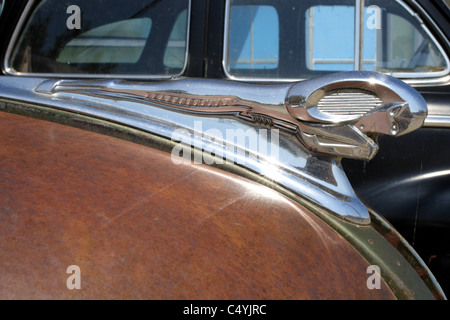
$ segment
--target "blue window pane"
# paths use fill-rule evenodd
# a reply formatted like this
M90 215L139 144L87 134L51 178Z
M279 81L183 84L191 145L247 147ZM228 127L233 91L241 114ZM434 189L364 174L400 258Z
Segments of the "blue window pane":
M279 24L277 12L274 7L261 5L239 5L231 7L229 30L228 65L228 70L239 69L274 69L278 67L279 51Z

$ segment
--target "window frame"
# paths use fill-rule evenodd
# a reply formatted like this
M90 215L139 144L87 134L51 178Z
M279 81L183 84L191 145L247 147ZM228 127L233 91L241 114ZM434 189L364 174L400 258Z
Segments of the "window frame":
M411 17L415 19L444 58L446 65L446 69L438 72L402 72L384 73L400 79L411 85L444 84L448 84L450 81L450 61L449 56L435 36L430 30L420 16L409 6L402 0L395 0L398 4L402 6ZM231 7L231 0L225 0L225 15L224 32L223 51L222 68L227 79L239 81L262 82L289 82L306 80L310 78L277 78L245 77L235 76L228 73L229 30ZM416 4L416 9L434 26L438 33L442 36L443 34L439 27L435 25L434 21L426 13L420 5ZM355 11L356 9L356 5L362 1L358 0L355 0ZM355 45L358 40L358 48L359 46L359 40L354 36ZM360 8L365 11L365 5Z
M27 4L21 15L17 25L9 42L3 63L3 68L4 74L13 76L28 77L58 78L103 79L114 79L118 78L123 79L136 79L140 80L145 79L169 79L181 76L186 72L188 65L190 34L191 16L192 0L188 0L187 14L186 39L186 45L184 59L184 64L180 72L176 74L161 75L147 74L100 74L78 73L43 73L23 72L19 72L13 69L11 65L11 59L14 50L18 44L20 37L23 33L27 23L32 14L37 7L43 0L30 0Z

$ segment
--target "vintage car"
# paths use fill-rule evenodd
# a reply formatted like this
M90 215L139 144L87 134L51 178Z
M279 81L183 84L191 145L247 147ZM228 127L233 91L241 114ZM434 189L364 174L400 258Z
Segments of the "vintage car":
M448 234L435 232L449 227L446 207L448 190L445 141L450 77L448 12L443 2L360 0L150 0L128 1L73 0L1 1L0 25L2 73L0 80L0 299L445 299L445 271L436 279L429 266L445 270L448 257ZM435 243L435 236L442 236L441 243Z

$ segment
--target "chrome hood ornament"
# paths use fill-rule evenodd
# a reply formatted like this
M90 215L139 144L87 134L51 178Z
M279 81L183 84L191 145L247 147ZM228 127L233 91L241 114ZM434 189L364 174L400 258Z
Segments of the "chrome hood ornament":
M373 72L343 72L312 79L293 84L277 85L246 85L225 81L203 80L178 80L162 83L130 83L118 81L98 82L78 81L60 81L47 90L56 95L84 93L88 95L163 105L167 109L201 115L213 115L219 117L235 117L281 130L294 135L308 151L325 155L365 160L371 160L378 151L377 138L380 134L399 136L421 127L427 115L426 102L419 93L403 82L393 77Z

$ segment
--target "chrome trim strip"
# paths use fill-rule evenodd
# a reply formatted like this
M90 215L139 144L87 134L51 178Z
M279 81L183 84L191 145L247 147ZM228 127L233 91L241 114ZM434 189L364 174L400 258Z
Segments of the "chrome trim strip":
M169 79L180 76L185 73L187 67L189 51L190 30L191 8L191 0L188 0L186 40L186 47L185 52L184 65L180 73L171 75L143 75L121 74L81 74L59 73L30 73L16 72L10 65L10 60L14 49L15 49L18 40L25 26L25 23L34 5L39 0L29 0L24 10L14 31L12 38L8 45L4 61L3 62L3 72L10 75L25 77L59 78L102 79L113 79L117 78L126 79Z
M450 128L450 116L446 115L428 115L426 119L425 120L424 127L437 127Z
M422 22L420 25L429 36L444 58L447 66L446 70L440 72L432 73L384 73L400 79L411 85L426 85L445 84L450 82L450 60L440 44L431 32ZM222 64L225 75L229 79L237 81L258 82L293 82L307 80L307 78L291 78L287 79L267 78L232 76L227 70L228 53L229 43L229 19L231 0L226 0L225 16L223 57ZM413 10L401 0L394 0L403 7L414 17L416 15ZM419 6L417 6L426 17L428 21L432 21L423 9ZM443 36L442 32L439 33Z
M364 10L365 0L355 0L355 21L354 28L355 32L354 37L354 71L362 70L363 64L363 59L364 55L363 53L364 25L362 22L364 19Z
M230 1L232 0L226 0L225 6L224 37L223 44L222 65L224 72L226 77L233 80L238 80L240 79L235 79L235 77L230 74L229 74L227 66L229 59L228 53L229 43L230 39L229 38L230 32L229 30L230 24L231 5ZM254 79L250 81L253 81L258 80Z
M224 159L232 161L238 165L268 178L299 196L323 208L336 216L356 224L370 224L370 216L367 209L354 192L338 159L334 157L325 157L312 154L301 148L295 136L278 130L270 130L270 137L265 138L269 145L279 135L278 156L268 155L264 147L240 144L226 135L226 131L231 129L243 131L267 129L267 126L233 117L213 117L196 113L191 114L178 109L170 108L160 102L139 100L134 95L114 94L108 95L100 91L87 92L89 88L121 88L136 89L141 85L148 89L152 87L158 91L175 93L185 89L192 94L217 94L217 86L219 81L223 92L247 92L243 99L251 95L261 102L269 98L274 105L281 101L289 89L291 85L279 85L269 88L262 86L247 85L225 81L203 80L195 86L195 81L180 80L157 83L129 83L122 81L61 81L36 78L0 77L3 98L14 101L24 101L28 104L42 105L104 119L143 130L176 141L182 141L199 150L206 150L214 145ZM184 133L175 140L173 135L180 131ZM201 121L200 129L197 121ZM250 86L254 89L249 93Z
M446 76L437 78L417 79L412 78L406 79L406 78L401 80L404 81L404 82L412 86L440 86L445 85L443 86L450 84L450 75Z

